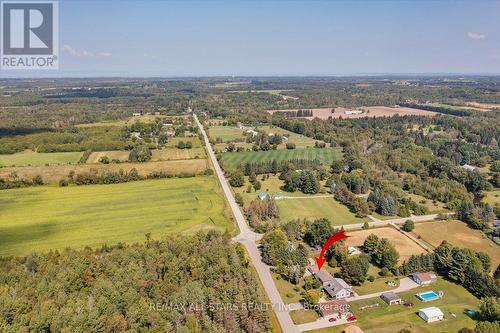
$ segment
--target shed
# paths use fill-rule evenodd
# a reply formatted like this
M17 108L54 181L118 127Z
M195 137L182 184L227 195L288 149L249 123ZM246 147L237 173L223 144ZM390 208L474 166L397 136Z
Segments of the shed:
M391 305L402 304L402 300L400 296L393 292L387 292L381 294L381 298L388 304Z
M267 193L265 192L260 192L259 191L258 196L260 200L264 200L267 196Z
M431 307L427 308L424 308L419 310L418 315L424 320L428 323L434 322L436 321L440 321L444 319L444 315L442 311L439 308L435 307Z

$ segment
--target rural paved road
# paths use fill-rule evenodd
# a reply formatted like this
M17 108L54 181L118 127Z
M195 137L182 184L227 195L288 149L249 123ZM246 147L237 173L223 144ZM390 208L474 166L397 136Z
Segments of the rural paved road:
M192 114L201 132L205 142L207 152L212 162L216 174L218 178L236 221L240 231L239 235L235 237L235 240L244 245L248 252L273 308L282 330L286 333L298 333L299 331L293 322L284 304L273 280L268 266L262 262L259 250L255 241L260 239L261 235L250 230L235 200L228 183L218 162L209 141L205 131L196 114Z

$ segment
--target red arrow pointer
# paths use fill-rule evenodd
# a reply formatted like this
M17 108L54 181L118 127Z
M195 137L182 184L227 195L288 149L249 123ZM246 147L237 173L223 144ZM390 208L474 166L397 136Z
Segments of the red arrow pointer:
M350 236L345 235L345 232L346 231L342 230L332 235L323 246L319 256L315 258L316 263L319 271L325 262L324 255L329 246L330 246L334 243L340 240L345 239Z

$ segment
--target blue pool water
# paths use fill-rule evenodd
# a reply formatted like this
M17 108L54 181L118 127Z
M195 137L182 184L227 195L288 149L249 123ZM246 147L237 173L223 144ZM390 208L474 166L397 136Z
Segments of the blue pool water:
M416 295L420 300L424 301L428 301L433 300L439 298L439 294L437 292L433 291L427 291L429 292L424 292Z

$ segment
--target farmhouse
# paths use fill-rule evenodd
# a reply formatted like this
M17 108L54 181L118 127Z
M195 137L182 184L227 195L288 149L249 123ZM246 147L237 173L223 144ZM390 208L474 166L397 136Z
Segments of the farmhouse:
M391 305L402 304L402 300L400 296L399 296L393 292L387 292L381 294L381 298L388 304Z
M439 308L435 307L430 307L428 308L420 309L418 313L419 316L428 323L439 321L444 319L444 315L442 311Z
M334 299L341 299L349 297L353 295L354 293L352 287L347 284L343 279L337 278L333 278L332 280L323 286L326 292Z
M333 277L328 271L324 270L318 270L316 266L309 265L308 268L309 272L316 278L324 285L334 279Z
M432 273L425 272L423 273L414 273L410 275L411 279L415 281L417 284L422 285L427 285L432 283L436 281L437 280L437 276L436 275Z
M320 311L323 317L332 317L341 318L346 314L350 312L349 310L349 306L346 300L340 299L342 300L334 300L325 302L321 302L318 304L319 308Z

